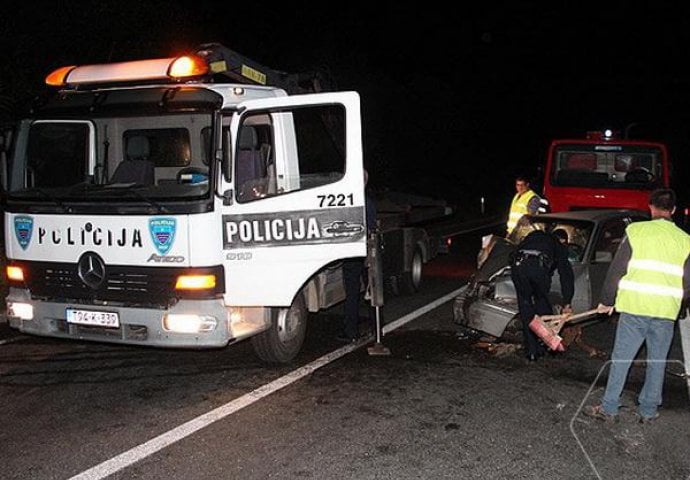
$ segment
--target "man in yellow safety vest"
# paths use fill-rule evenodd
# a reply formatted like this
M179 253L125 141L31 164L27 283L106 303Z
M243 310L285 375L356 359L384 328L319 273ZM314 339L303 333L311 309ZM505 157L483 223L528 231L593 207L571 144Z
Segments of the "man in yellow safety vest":
M541 204L541 199L530 187L529 180L523 176L518 176L515 181L516 193L511 203L507 224L507 236L509 236L517 224L521 217L525 214L536 214Z
M598 309L600 313L612 314L614 308L620 313L611 360L611 365L605 392L601 404L588 407L583 412L592 417L608 421L617 421L620 398L630 366L642 345L646 343L647 357L645 381L639 394L637 412L640 423L648 423L658 417L657 409L661 405L666 360L674 334L675 321L679 316L684 299L689 298L690 286L690 236L674 224L672 216L675 210L676 193L669 189L657 189L650 195L649 204L652 220L633 223L626 228L626 235L609 267Z

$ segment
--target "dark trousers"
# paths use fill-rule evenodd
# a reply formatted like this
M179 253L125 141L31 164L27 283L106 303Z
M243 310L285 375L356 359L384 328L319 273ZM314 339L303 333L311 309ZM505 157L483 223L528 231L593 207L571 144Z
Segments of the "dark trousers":
M365 257L348 259L344 261L342 268L343 279L346 297L344 308L345 312L343 334L350 338L355 338L359 336L359 314L362 282L365 271Z
M547 315L552 314L552 307L548 298L551 282L551 277L547 268L541 265L537 259L528 259L516 266L511 267L511 277L516 290L520 318L523 326L524 346L527 354L538 355L545 353L543 345L538 341L538 337L529 329L529 324L535 315Z

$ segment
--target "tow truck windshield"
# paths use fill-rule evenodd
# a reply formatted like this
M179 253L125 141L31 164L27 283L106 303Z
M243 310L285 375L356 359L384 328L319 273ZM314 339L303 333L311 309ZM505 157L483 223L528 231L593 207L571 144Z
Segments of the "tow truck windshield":
M42 119L22 123L10 165L8 198L17 202L28 201L55 205L88 203L92 205L113 202L128 203L142 203L160 210L160 202L210 198L212 142L212 115L207 114L176 114L152 116L121 116L95 117L79 120L70 118Z

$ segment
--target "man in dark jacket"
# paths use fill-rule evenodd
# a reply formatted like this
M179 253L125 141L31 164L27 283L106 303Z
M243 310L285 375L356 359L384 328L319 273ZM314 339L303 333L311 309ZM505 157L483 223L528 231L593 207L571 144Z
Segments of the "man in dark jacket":
M360 320L360 308L362 285L366 287L368 278L365 263L367 257L357 257L344 260L342 268L343 280L346 295L344 308L345 312L343 324L343 331L336 339L346 343L357 341L360 337L360 330L359 326ZM367 170L364 171L365 194L365 211L367 234L368 235L374 232L377 224L376 211L376 203L373 193L367 188L368 178Z
M529 326L535 315L549 315L553 313L552 306L548 297L553 273L558 269L564 306L564 311L571 311L570 305L574 292L574 275L572 267L568 259L567 241L568 237L566 232L560 228L550 233L539 230L532 232L522 240L513 256L511 264L511 277L516 289L520 318L523 325L524 344L527 360L534 361L545 354L545 347L531 330Z

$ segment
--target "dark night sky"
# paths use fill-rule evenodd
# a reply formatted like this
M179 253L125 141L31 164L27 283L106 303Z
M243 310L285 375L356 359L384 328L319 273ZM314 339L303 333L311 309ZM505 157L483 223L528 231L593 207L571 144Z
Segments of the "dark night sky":
M690 152L690 76L687 72L690 32L687 7L677 7L681 2L650 2L648 6L630 6L631 2L486 1L471 7L461 3L452 14L439 1L405 7L393 2L371 2L369 7L344 7L328 2L254 2L250 5L217 4L213 2L117 1L86 2L76 1L55 3L25 2L16 6L15 14L0 17L0 106L5 114L17 111L24 100L37 92L45 75L56 66L173 55L205 42L218 41L270 67L295 72L318 66L328 66L342 90L357 90L362 97L366 162L374 184L441 196L454 203L474 202L482 194L502 205L512 192L512 179L516 173L534 173L552 137L582 136L585 131L610 127L621 130L633 123L631 134L669 142L680 179L687 177L684 160Z

